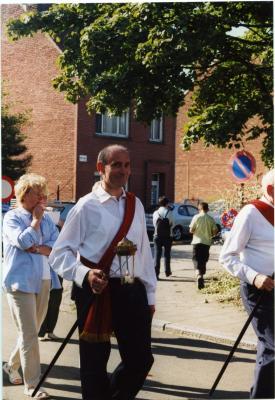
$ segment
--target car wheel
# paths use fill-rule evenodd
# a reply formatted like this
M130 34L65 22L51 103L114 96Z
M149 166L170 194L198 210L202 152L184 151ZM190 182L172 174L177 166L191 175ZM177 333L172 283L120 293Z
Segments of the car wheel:
M173 228L173 238L175 241L179 241L183 239L183 230L181 226L177 226Z

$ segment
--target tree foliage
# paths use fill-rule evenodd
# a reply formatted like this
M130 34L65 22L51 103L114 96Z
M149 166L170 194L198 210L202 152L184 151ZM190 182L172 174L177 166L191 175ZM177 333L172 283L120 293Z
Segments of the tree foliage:
M89 111L106 112L120 114L132 104L137 119L149 122L162 114L175 115L182 104L187 91L193 90L193 104L189 112L190 121L184 128L183 146L188 150L191 144L202 138L207 146L212 144L221 147L239 147L245 140L263 136L263 159L266 165L271 165L273 158L273 62L272 1L236 2L152 3L102 3L53 5L49 10L42 12L34 11L8 23L8 31L12 39L30 35L40 30L47 33L60 44L63 51L59 58L60 74L53 81L54 87L65 92L68 101L77 102L81 97L89 96L87 107ZM244 35L235 37L232 32L232 28L244 28ZM247 121L257 115L257 124L248 127Z
M8 104L3 104L3 100L2 98L1 115L2 143L2 174L16 180L23 174L26 172L31 163L32 155L26 155L27 148L24 144L25 135L22 134L22 128L28 119L28 115L25 113L11 113Z

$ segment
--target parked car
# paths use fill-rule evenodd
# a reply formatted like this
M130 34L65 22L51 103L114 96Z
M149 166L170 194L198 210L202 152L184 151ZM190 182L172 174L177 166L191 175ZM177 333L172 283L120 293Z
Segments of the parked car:
M192 235L189 231L189 226L194 215L198 214L199 211L197 207L193 205L180 203L170 203L169 206L172 212L173 226L173 240L178 241L185 239L191 239ZM146 222L147 230L149 238L153 236L154 229L153 222L153 211L145 213L146 218ZM220 220L219 216L210 214L214 219L217 225L219 232L220 230ZM159 206L152 206L152 209L156 210Z
M198 214L199 211L198 208L192 205L186 204L181 204L175 203L169 207L172 209L173 229L173 237L175 241L179 241L184 239L184 238L188 239L192 237L192 235L189 231L189 226L194 215Z

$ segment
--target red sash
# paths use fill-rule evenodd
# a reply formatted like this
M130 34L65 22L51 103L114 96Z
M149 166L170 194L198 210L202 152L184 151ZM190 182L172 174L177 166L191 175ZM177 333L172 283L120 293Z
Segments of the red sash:
M250 202L250 204L254 205L258 210L266 219L273 227L274 225L274 208L268 204L260 200L254 200Z
M90 342L104 342L109 341L112 331L111 305L109 285L107 285L103 292L99 295L95 295L95 299L90 308L85 322L83 330L80 335L80 338ZM115 249L116 245L126 236L132 223L135 212L135 194L126 191L126 200L124 217L121 225L110 245L100 260L96 265L83 257L81 257L81 262L88 267L100 269L109 277L109 274L112 262L116 254Z

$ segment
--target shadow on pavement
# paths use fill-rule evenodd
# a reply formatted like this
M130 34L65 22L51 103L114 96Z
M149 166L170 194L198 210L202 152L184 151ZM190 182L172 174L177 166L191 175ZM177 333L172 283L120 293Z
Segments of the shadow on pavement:
M146 380L145 384L143 389L147 391L156 393L163 394L163 399L167 400L171 400L175 397L181 397L185 399L209 399L208 392L209 394L209 389L199 388L189 386L177 385L169 385L161 384L158 382L150 380ZM248 392L241 391L235 392L228 391L224 390L217 390L212 398L223 399L248 399ZM136 400L143 400L142 398L137 397Z

